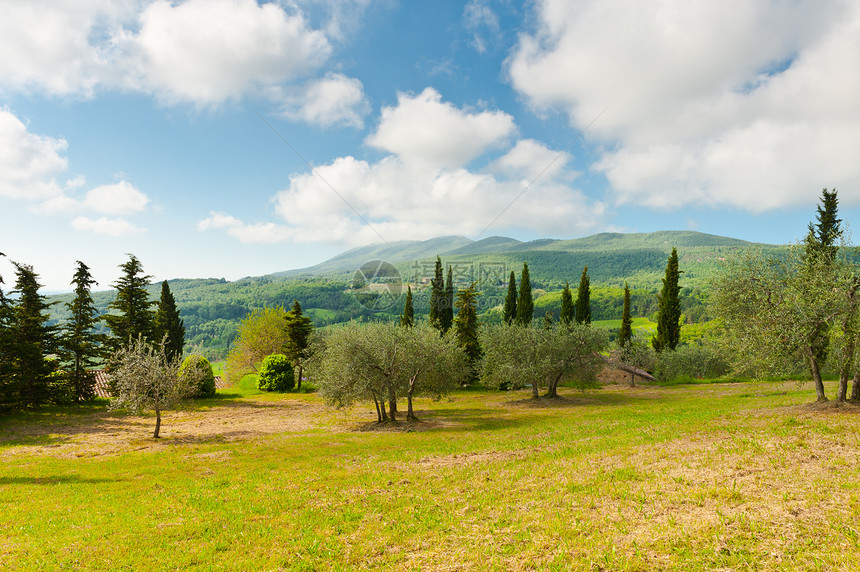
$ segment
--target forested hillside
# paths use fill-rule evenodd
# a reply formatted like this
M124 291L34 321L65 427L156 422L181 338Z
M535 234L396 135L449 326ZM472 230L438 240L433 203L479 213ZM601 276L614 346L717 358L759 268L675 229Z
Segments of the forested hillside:
M745 241L693 232L664 232L645 234L602 234L568 241L545 239L526 242L500 236L474 242L464 237L442 237L425 241L408 241L385 245L373 245L351 250L314 267L229 282L223 279L178 279L168 281L186 327L186 345L199 348L210 358L223 358L235 338L238 322L255 308L287 306L297 299L317 327L357 320L395 320L402 309L402 297L390 305L374 312L362 305L354 294L354 273L363 263L377 259L391 262L398 270L401 282L413 284L416 317L426 316L429 310L429 280L437 254L445 266L452 266L455 284L461 288L478 281L480 319L487 323L499 322L509 273L519 273L524 261L528 261L536 297L535 314L541 317L548 309L558 315L561 289L569 281L574 289L586 264L594 289L591 302L594 321L620 318L624 282L630 283L633 315L647 317L656 312L656 295L671 247L679 248L683 306L688 322L704 319L703 301L707 296L709 278L727 254L753 246ZM114 297L114 291L93 292L95 306L103 313ZM59 322L68 318L63 303L52 306L52 321ZM159 284L149 287L152 300L158 299ZM69 302L71 294L51 297L52 301ZM759 245L766 250L776 250L782 247Z

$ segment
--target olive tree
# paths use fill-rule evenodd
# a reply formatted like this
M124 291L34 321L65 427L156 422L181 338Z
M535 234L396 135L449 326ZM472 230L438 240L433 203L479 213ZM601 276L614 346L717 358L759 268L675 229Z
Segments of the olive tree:
M446 394L468 375L468 362L452 335L440 336L438 330L426 324L418 324L411 328L403 328L394 324L378 323L361 324L351 323L345 326L331 330L324 339L324 350L316 352L317 373L314 379L322 396L331 404L340 407L363 401L373 401L377 414L377 422L396 421L398 398L407 398L407 419L414 420L413 397L420 396L438 398Z
M110 373L111 379L117 390L110 403L110 410L123 409L136 414L152 410L157 417L153 437L159 439L162 412L176 407L182 401L194 395L200 384L200 370L196 368L188 368L180 375L180 362L178 358L171 359L165 346L165 341L155 344L146 341L141 335L127 345L122 347L113 354L114 367Z
M855 298L857 289L853 265L843 259L833 258L826 252L805 251L794 245L786 258L769 257L755 249L729 259L716 279L711 299L713 314L722 321L724 332L720 343L731 358L736 372L756 375L793 373L799 360L803 360L809 368L819 401L826 401L821 372L826 353L822 349L838 331L849 337L845 342L845 354L851 356L854 352L853 343L856 306ZM849 361L842 361L844 383L847 387Z
M484 349L483 376L485 383L501 387L521 388L530 385L533 397L538 398L539 388L546 388L546 397L556 398L559 383L565 380L572 380L577 388L584 389L596 385L596 374L603 361L598 353L608 346L608 337L605 331L574 323L570 325L556 325L549 329L518 325L509 327L493 326L484 328L482 343Z

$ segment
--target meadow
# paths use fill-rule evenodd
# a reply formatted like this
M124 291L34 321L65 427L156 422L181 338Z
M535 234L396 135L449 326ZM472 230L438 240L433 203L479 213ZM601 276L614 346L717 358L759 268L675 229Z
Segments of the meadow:
M270 395L243 388L220 390L218 396L165 415L161 440L150 439L154 419L110 413L103 404L25 412L0 418L0 569L304 570L374 568L456 570L822 570L852 570L860 567L860 416L855 406L816 407L811 386L789 381L633 387L609 386L583 393L562 388L562 400L530 400L527 392L458 391L439 402L417 401L420 422L378 427L371 405L347 410L329 409L315 393Z

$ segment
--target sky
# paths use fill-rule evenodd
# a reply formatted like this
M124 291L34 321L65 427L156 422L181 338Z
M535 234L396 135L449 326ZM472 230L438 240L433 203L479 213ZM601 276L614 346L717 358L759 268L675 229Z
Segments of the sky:
M229 280L313 265L356 245L456 235L469 237L574 238L605 232L692 230L767 243L799 241L812 218L823 188L837 188L841 215L850 228L860 211L860 1L679 0L458 0L291 0L264 2L252 0L0 0L0 223L0 272L9 290L15 278L9 259L33 266L47 292L68 290L77 260L87 263L102 290L119 278L119 267L133 252L153 279L224 277Z

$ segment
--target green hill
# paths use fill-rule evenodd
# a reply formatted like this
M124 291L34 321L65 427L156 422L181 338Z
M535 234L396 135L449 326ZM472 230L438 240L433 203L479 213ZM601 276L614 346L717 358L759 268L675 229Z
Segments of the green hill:
M416 315L426 314L429 307L429 282L437 254L446 267L451 264L458 287L477 281L481 290L480 309L482 322L499 321L498 306L502 303L509 274L513 270L519 278L523 262L528 261L534 290L551 292L536 302L536 316L548 310L556 312L560 299L558 291L569 281L575 289L584 266L588 266L592 284L592 312L594 320L611 320L620 317L621 287L628 281L633 291L634 314L647 317L655 311L656 296L671 247L678 248L686 314L694 320L703 315L703 301L712 275L726 255L753 246L741 240L687 231L667 231L644 234L605 233L572 240L543 239L525 242L505 237L490 237L477 242L461 236L440 237L424 241L405 241L354 248L312 267L228 282L222 279L185 279L169 281L186 327L186 342L213 357L223 357L235 338L238 322L249 312L258 308L290 304L297 298L318 327L353 320L395 319L402 308L402 300L393 296L393 304L379 312L362 306L352 289L354 271L367 261L384 260L398 268L402 282L414 284ZM111 291L93 293L97 307L104 312L116 293ZM61 303L53 307L52 322L62 322L69 316ZM59 303L71 300L71 294L50 297ZM150 286L151 299L158 299L159 285ZM758 245L775 251L785 247Z

